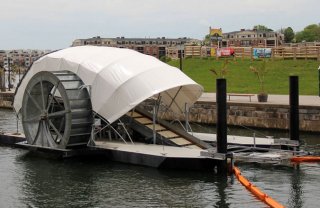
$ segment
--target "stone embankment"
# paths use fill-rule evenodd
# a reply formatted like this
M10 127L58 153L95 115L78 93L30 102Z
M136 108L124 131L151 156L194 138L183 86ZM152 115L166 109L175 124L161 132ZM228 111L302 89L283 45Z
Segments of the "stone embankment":
M229 125L241 125L251 127L282 129L289 129L289 99L288 95L269 95L268 103L259 103L256 98L253 98L251 103L247 97L234 97L229 101L227 103L227 121ZM300 105L299 109L300 127L301 131L320 132L320 98L317 96L300 96L299 101ZM189 109L189 121L194 122L208 124L216 124L216 110L215 93L204 93L202 97ZM12 104L14 95L14 91L0 92L0 107L5 108L12 108ZM178 118L170 112L166 112L162 118L169 120L177 119ZM152 110L153 101L151 102L146 101L140 104L149 109ZM181 116L178 119L183 121L185 117ZM160 109L160 115L163 115L163 109Z
M230 125L241 125L251 127L279 129L289 129L289 95L270 95L267 103L259 103L256 97L250 102L248 97L234 97L229 101L227 103L227 123ZM299 107L300 131L320 132L320 98L317 96L300 96L299 99L300 106ZM189 109L189 121L194 122L208 124L216 124L216 108L215 93L204 93L202 97ZM178 119L171 112L166 112L162 118L170 120L177 119L183 121L184 119L181 115ZM153 102L144 102L143 105L148 108ZM163 112L160 108L160 116Z
M12 104L14 97L14 90L12 90L10 91L0 92L0 108L12 108Z
M227 109L227 123L230 125L241 125L246 126L263 128L284 129L289 129L289 112L290 110L288 105L270 104L244 103L237 103L233 102L228 104ZM190 110L189 116L189 120L194 122L210 124L216 124L216 102L197 102ZM320 132L320 106L303 106L301 105L299 109L300 129L303 131Z

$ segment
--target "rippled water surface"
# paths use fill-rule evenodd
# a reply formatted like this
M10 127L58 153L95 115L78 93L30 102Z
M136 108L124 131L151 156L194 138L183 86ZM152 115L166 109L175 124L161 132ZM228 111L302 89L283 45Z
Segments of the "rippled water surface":
M24 150L4 146L0 146L0 207L267 207L253 196L234 178L230 176L226 177L216 176L209 172L168 171L111 162L101 158L82 158L58 160L36 157ZM242 174L272 197L287 207L318 207L320 196L320 167L319 163L301 165L299 168L258 165L249 165L239 164ZM10 131L16 131L15 117L12 111L0 110L0 130Z

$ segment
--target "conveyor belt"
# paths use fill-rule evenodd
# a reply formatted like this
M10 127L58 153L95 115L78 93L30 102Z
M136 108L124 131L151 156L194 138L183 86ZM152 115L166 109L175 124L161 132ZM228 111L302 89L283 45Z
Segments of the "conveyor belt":
M189 134L185 132L183 133L174 126L164 121L159 121L154 125L150 116L147 112L140 112L143 110L137 110L133 112L129 112L126 114L131 120L131 128L138 131L140 134L144 135L148 138L153 137L153 129L155 129L158 143L164 142L168 145L179 146L194 149L207 149L208 145L202 142L196 138Z

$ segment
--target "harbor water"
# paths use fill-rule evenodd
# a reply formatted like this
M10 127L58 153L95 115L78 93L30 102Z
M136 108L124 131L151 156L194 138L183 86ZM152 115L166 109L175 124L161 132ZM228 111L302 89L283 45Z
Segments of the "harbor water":
M161 170L138 166L122 164L109 161L104 158L97 158L87 157L58 160L34 156L25 150L0 145L0 207L253 207L268 207L248 192L233 176L224 177L205 172ZM280 166L245 164L239 164L242 174L267 194L282 204L287 207L317 207L320 199L320 163L302 164L297 168ZM17 131L15 114L10 110L0 110L0 131ZM308 135L306 140L312 143L320 143L317 139L317 135Z

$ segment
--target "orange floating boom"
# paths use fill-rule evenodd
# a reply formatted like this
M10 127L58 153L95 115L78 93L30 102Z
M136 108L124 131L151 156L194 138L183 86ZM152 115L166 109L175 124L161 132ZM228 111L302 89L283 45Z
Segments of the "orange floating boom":
M320 156L296 156L291 158L291 162L299 163L302 162L320 162Z
M273 208L283 208L285 207L270 197L266 194L261 191L260 189L255 186L243 176L241 174L240 170L236 167L233 168L234 173L241 184L245 186L250 192L262 201L269 206Z

